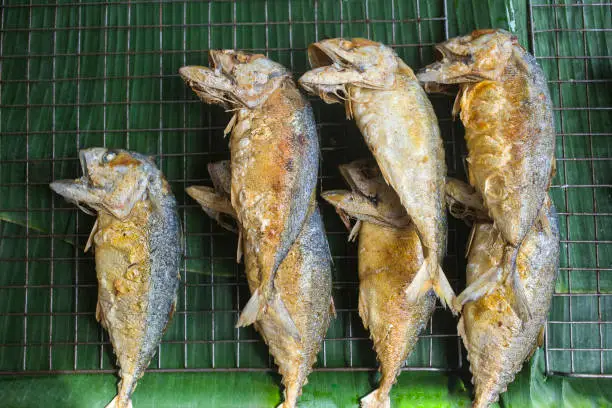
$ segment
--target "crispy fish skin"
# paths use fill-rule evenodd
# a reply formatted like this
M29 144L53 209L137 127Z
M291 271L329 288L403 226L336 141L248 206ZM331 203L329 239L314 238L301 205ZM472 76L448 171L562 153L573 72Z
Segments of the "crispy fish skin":
M98 280L98 300L95 317L108 332L120 368L118 394L107 407L132 407L131 395L156 351L165 330L175 310L181 252L181 231L176 202L165 179L151 160L137 153L99 148L81 150L80 157L84 175L79 179L53 182L50 188L70 201L86 205L97 211L98 217L90 238L95 248L96 271Z
M251 324L273 309L284 321L288 333L297 337L296 325L291 320L274 284L277 271L304 226L311 208L311 198L315 190L318 165L318 139L312 109L306 100L299 92L286 68L260 55L254 55L230 50L214 51L210 52L211 67L183 67L179 72L185 81L204 102L221 104L236 111L225 132L231 131L230 145L231 157L231 203L236 212L246 246L256 254L257 267L248 269L259 283L238 321L238 327Z
M473 407L482 408L487 407L496 402L520 370L524 362L528 360L543 340L544 328L550 307L559 264L559 234L556 211L548 197L544 204L545 215L539 219L525 238L518 255L516 265L520 282L524 285L526 298L532 312L530 320L523 321L512 308L514 293L511 283L498 283L494 290L474 301L467 302L463 307L458 329L468 353L475 391ZM473 226L473 236L468 253L467 283L471 284L486 275L489 269L499 267L504 261L504 249L506 244L499 229L490 221L477 221Z
M446 173L444 150L436 117L431 104L412 71L390 48L378 43L363 39L329 39L309 45L309 59L314 69L301 76L299 83L308 92L318 95L327 103L341 102L346 104L347 116L354 118L377 162L385 179L396 191L414 224L422 241L425 260L421 271L408 290L409 297L415 298L423 295L433 288L443 304L452 306L454 294L440 266L445 255L447 226L444 196L444 185Z
M354 191L329 191L322 194L323 198L334 205L343 218L347 215L358 220L359 235L358 248L359 294L359 313L365 328L369 330L380 365L381 379L378 388L361 400L361 406L367 408L390 407L389 393L407 357L415 347L420 333L427 323L435 307L435 295L430 292L415 302L408 299L405 290L411 283L424 261L422 246L415 227L410 221L397 195L385 182L375 164L363 161L341 166L341 172Z
M283 318L278 316L273 310L263 315L254 325L266 342L283 378L285 402L280 406L286 408L294 407L315 361L334 311L331 295L331 258L319 210L313 200L307 222L279 268L274 283L299 334L299 339L286 334ZM229 177L224 177L224 173L229 175L229 167L220 162L208 166L216 189L203 187L189 187L186 192L204 207L207 213L224 213L235 218L231 208L229 194L230 188ZM257 268L257 257L253 248L249 246L248 241L244 241L244 255L248 281L251 291L255 291L261 284Z
M437 46L443 60L424 68L417 77L426 84L460 84L460 90L455 103L454 111L460 111L460 116L465 128L465 137L468 148L469 183L483 196L485 206L509 246L506 276L515 269L513 259L526 235L532 228L542 207L554 170L555 130L551 100L546 79L535 58L519 45L516 36L503 30L478 30L469 35L452 39Z

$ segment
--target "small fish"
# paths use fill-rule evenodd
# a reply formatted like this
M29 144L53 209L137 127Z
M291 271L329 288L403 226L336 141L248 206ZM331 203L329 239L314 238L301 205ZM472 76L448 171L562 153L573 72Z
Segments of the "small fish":
M331 294L331 258L321 218L316 204L313 202L306 222L288 254L280 265L275 280L275 286L299 334L299 340L285 333L284 320L273 312L264 314L254 325L266 342L283 378L285 402L280 407L287 408L294 407L313 365L330 322L331 315L335 314ZM216 188L193 186L187 188L187 193L198 202L211 217L218 220L219 216L226 215L235 220L236 216L230 201L230 167L228 161L209 164L209 172ZM243 246L248 281L251 291L255 291L260 285L256 254L253 247L244 241L238 245ZM223 220L221 225L230 230L236 229Z
M424 261L422 245L414 225L410 220L395 191L387 185L375 163L368 161L358 161L340 167L341 173L353 191L336 190L322 193L322 197L335 207L350 229L349 217L358 219L351 232L351 237L359 235L358 261L359 275L359 312L365 328L369 330L380 365L381 377L379 388L361 399L361 406L365 408L390 408L389 393L406 359L417 343L419 334L426 325L435 308L435 294L429 292L416 301L410 300L405 293Z
M516 262L517 273L524 288L527 304L531 311L531 317L524 322L512 308L513 299L516 295L510 282L498 282L494 289L486 293L475 293L475 300L471 298L466 299L458 326L458 331L467 350L475 389L474 408L488 407L499 399L499 395L505 391L523 365L543 342L544 329L550 306L559 264L559 234L556 210L547 196L543 208L544 215L540 217L526 236L518 254ZM506 243L501 232L490 219L486 221L479 220L474 223L468 252L467 283L471 285L486 277L491 268L504 267L504 250ZM468 191L471 187L460 181L448 179L447 190L456 191ZM454 194L449 203L463 202L468 207L459 194ZM476 193L473 189L467 200L473 201Z
M86 247L86 252L93 243L95 250L96 271L98 280L98 299L95 317L108 332L120 368L118 394L106 408L123 408L132 406L131 395L158 347L164 332L175 311L177 290L179 285L179 269L182 250L182 235L176 201L167 182L152 160L142 154L120 150L109 150L102 147L80 150L79 156L84 176L75 180L60 180L50 184L51 189L88 212L83 206L87 206L97 212L97 218Z
M220 105L235 112L224 133L230 133L231 171L231 204L235 211L246 248L252 248L257 266L251 269L257 276L258 285L238 320L237 326L246 326L262 318L267 313L275 313L284 323L286 333L299 339L298 331L275 285L275 280L278 270L304 226L312 209L312 198L315 193L319 155L318 137L311 107L300 93L286 68L260 54L250 54L232 50L210 50L210 67L193 66L181 67L179 74L203 102Z
M320 96L326 103L345 103L348 118L354 117L357 124L375 158L386 181L396 191L416 228L422 243L425 261L407 291L410 299L415 300L433 289L444 305L452 306L455 295L440 266L446 251L446 211L444 197L444 185L446 173L444 151L437 120L431 104L412 71L395 53L392 49L380 43L358 38L350 40L335 38L311 44L308 49L309 60L314 69L304 74L298 81L307 92Z
M510 279L515 285L516 298L513 306L525 321L531 312L527 307L524 288L520 287L516 273L516 258L526 236L532 229L543 207L554 171L555 130L551 100L544 74L533 56L520 46L517 37L504 30L487 29L475 31L469 35L452 39L437 46L442 59L423 69L417 76L428 87L436 88L440 84L458 84L460 88L453 110L455 115L459 112L465 128L465 138L467 143L469 182L483 196L485 206L501 233L506 244L504 270L495 269L488 272L487 278L476 283L485 287L469 286L459 298L464 303L472 291L487 292L496 288L498 280Z

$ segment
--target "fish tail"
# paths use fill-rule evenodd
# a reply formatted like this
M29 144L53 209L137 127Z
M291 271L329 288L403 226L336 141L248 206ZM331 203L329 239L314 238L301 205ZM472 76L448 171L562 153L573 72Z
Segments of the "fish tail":
M491 405L499 400L499 391L497 387L492 387L489 389L483 391L478 389L480 387L476 387L475 397L472 404L472 408L489 408Z
M293 408L297 407L297 400L300 394L300 389L299 385L295 384L289 384L285 389L283 393L284 395L284 400L281 404L276 407L278 408Z
M367 395L360 399L360 408L390 408L391 404L390 403L390 397L388 392L383 394L380 388L373 391Z
M236 327L243 327L248 326L254 323L267 313L271 313L287 334L298 340L300 339L299 333L296 326L287 309L279 293L276 293L267 296L258 288L257 288L247 303L238 320Z
M104 408L131 408L133 407L131 399L128 398L127 400L122 399L120 395L118 395Z
M439 265L435 256L429 254L425 259L406 290L406 295L409 302L416 303L431 290L433 290L444 307L450 307L451 311L456 314L457 310L455 306L455 294L442 269Z

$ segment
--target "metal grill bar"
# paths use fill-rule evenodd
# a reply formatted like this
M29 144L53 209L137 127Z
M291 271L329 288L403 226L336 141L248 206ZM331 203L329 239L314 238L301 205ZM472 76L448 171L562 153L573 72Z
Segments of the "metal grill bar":
M338 26L340 36L377 36L377 27L385 26L390 44L416 68L431 61L430 46L449 37L446 0L439 1L441 15L431 14L429 3L416 0L411 4L389 0L391 12L381 16L374 1L352 2L350 9L343 0L308 3L290 0L281 14L274 3L264 0L261 14L244 16L243 4L234 0L199 1L142 1L6 4L0 1L0 193L15 190L20 200L10 200L0 211L2 217L19 220L24 225L40 222L40 229L0 225L0 239L21 246L25 252L0 252L0 265L23 269L24 279L12 281L0 276L0 321L18 322L19 338L0 337L0 356L19 350L17 365L0 363L0 374L75 373L113 373L108 338L94 319L96 286L91 255L80 253L93 220L56 197L38 198L51 179L79 176L77 149L95 144L148 149L166 174L176 193L185 230L179 309L150 372L267 371L276 369L260 339L251 329L236 329L232 326L249 295L243 272L234 262L235 238L209 221L183 191L191 184L211 184L203 164L228 157L226 145L220 138L225 125L221 112L198 102L175 73L179 65L202 63L208 49L231 46L253 52L261 52L288 65L297 76L306 69L304 55L307 43L327 35L329 25ZM611 28L593 26L584 14L596 7L612 7L612 3L535 4L529 2L531 48L540 62L554 67L549 83L558 95L559 139L563 157L558 158L561 177L550 191L565 201L558 211L565 224L562 242L566 263L559 269L567 288L554 296L569 312L561 316L556 302L546 335L546 368L549 373L577 376L611 376L604 357L612 351L604 340L612 323L604 312L611 295L601 283L612 268L603 257L612 242L597 226L612 214L602 206L600 193L612 187L598 177L595 166L612 162L612 157L595 152L595 139L612 135L593 126L593 116L607 114L612 107L595 100L591 86L608 86L612 80L593 76L589 70L594 62L610 62L611 55L589 55L588 36L607 34ZM357 316L356 248L343 242L347 232L337 228L328 228L337 270L333 287L339 315L323 344L318 371L371 371L376 365L370 341ZM321 189L336 188L341 181L338 172L328 164L355 159L368 153L353 140L355 128L343 120L341 111L333 118L319 100L311 98L322 137ZM460 369L464 360L457 332L440 327L445 314L438 306L406 370L448 371ZM437 111L445 134L450 173L461 172L464 150L461 133L456 131L448 110ZM451 281L457 290L462 268L463 226L450 223L447 260ZM578 35L584 47L580 55L560 55L560 36ZM562 96L567 86L585 93L585 104L570 107ZM572 181L567 165L589 165L589 180ZM594 228L593 236L571 236L570 222L586 222ZM578 60L584 74L576 78L563 78L562 64ZM577 288L571 276L592 273L596 283L592 288ZM574 248L592 247L595 263L580 264ZM27 13L27 27L8 24L6 13ZM578 26L563 26L560 16L573 10L581 14ZM578 353L597 353L596 367L585 371ZM597 344L584 346L579 332L596 327ZM579 301L597 304L597 316L580 316ZM590 197L593 206L570 208L573 194ZM26 48L7 51L7 41L26 35ZM567 115L584 115L586 127L577 129L568 125ZM23 154L8 154L7 147L19 140L27 142ZM538 48L543 36L554 36L555 52ZM9 126L12 112L23 112L24 127ZM569 344L558 341L552 331L568 328ZM40 155L35 146L47 136L51 151ZM576 139L588 147L578 156L569 149ZM3 69L23 62L24 72L21 77ZM18 297L18 308L1 302L5 294ZM154 45L145 47L138 42L145 29ZM189 11L195 6L207 21L195 20ZM49 60L51 78L36 69ZM48 10L52 23L41 25L38 19ZM322 203L325 220L332 221L334 213ZM48 126L39 126L39 116L52 115ZM18 90L26 96L12 100L5 96ZM99 60L100 72L88 66L92 58ZM142 83L156 92L140 96ZM567 368L557 364L566 354L571 360ZM550 12L551 19L536 19L533 14ZM48 276L40 278L39 265L48 266ZM48 48L37 46L42 37L50 39ZM99 11L101 19L93 23L87 17ZM413 38L402 29L416 25ZM142 69L143 60L160 68ZM101 46L92 45L91 36L98 36ZM444 106L449 96L433 98ZM40 323L45 330L40 336L34 331ZM155 11L140 17L144 6ZM192 34L196 31L207 40L200 42ZM151 118L146 125L139 119L143 114ZM332 141L324 135L331 132L338 136ZM74 116L66 120L65 111L72 111ZM3 177L18 172L19 179ZM66 71L67 59L75 61ZM66 98L67 88L75 98ZM121 126L112 125L117 116ZM102 124L92 119L99 114ZM41 175L41 167L51 174Z
M546 370L548 374L582 377L612 377L611 368L604 363L610 351L604 344L605 333L609 333L609 316L604 316L602 302L611 295L602 291L602 273L610 273L609 265L602 265L600 259L600 249L610 241L599 236L598 220L605 219L607 213L598 211L597 201L599 188L607 189L611 186L599 186L595 167L596 163L606 164L612 161L611 157L596 157L593 138L597 135L594 130L592 116L595 112L605 111L606 107L592 103L590 84L601 84L605 86L609 81L605 78L592 78L589 72L591 63L610 57L594 55L562 55L560 35L579 35L584 54L589 54L587 33L608 33L611 28L590 26L585 13L592 7L612 7L610 3L587 3L578 2L569 4L530 4L530 24L533 52L539 60L553 63L556 71L549 81L551 89L555 89L558 96L558 132L563 157L558 160L564 185L560 185L563 201L557 205L567 210L558 213L566 219L561 244L565 249L566 266L559 269L563 284L556 287L562 291L554 294L552 316L547 325L545 358ZM588 166L590 181L579 184L567 183L569 174L567 166L573 163L583 163ZM576 265L580 260L573 259L578 255L572 245L588 244L594 251L594 265L583 268ZM584 218L584 226L588 221L588 216L592 218L592 239L577 239L572 236L571 223L576 222L583 223L578 217ZM574 90L584 95L585 106L568 108L564 96L568 86L580 87ZM568 157L573 136L582 136L588 157L578 158ZM592 201L592 211L573 211L570 207L570 195L578 192L587 202ZM567 131L566 114L578 113L586 125L583 132ZM588 290L574 287L573 273L593 274L595 282ZM583 73L574 72L579 78L565 79L562 64L572 60L581 62ZM538 55L538 40L553 37L555 55ZM595 318L586 318L578 306L585 302L595 302L597 312ZM578 8L579 18L572 19L579 26L567 26L565 13L574 13L570 8ZM586 367L583 360L591 360L594 352L598 358ZM592 341L585 342L583 333L591 333ZM558 314L567 308L567 314Z

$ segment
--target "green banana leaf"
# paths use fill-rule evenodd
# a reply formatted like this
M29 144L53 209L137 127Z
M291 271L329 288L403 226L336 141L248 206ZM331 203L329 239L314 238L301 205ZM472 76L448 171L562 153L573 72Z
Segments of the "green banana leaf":
M5 0L1 7L0 51L0 372L19 374L0 376L0 405L8 407L64 407L103 406L114 396L116 381L112 352L94 316L96 293L95 271L91 255L82 253L94 219L48 191L50 180L79 177L78 149L93 146L128 148L156 156L178 199L187 239L178 312L151 369L218 369L208 373L150 372L142 379L133 399L137 407L213 406L269 407L281 400L279 376L270 371L223 372L233 367L273 369L265 347L253 329L234 329L236 303L243 305L249 294L235 259L236 237L213 224L184 192L185 186L210 183L204 164L227 157L227 141L220 136L229 116L196 100L175 73L184 64L206 64L208 48L240 48L263 52L292 69L296 76L307 69L305 47L315 39L338 36L365 37L395 45L400 56L416 69L434 60L433 43L480 28L503 28L516 32L522 45L536 54L549 79L556 110L558 172L550 192L560 213L562 240L561 268L548 329L548 360L540 349L500 399L503 407L600 407L612 405L610 379L574 378L544 373L612 374L612 272L611 162L612 93L610 77L612 14L608 5L577 4L563 0L410 1L396 0L289 0L219 1L62 3L29 7L29 1ZM459 358L454 318L440 310L426 332L444 336L421 339L407 366L452 370L436 372L404 371L391 394L394 407L469 407L471 388L467 360ZM343 228L330 207L322 206L335 264L335 297L339 315L331 328L318 364L330 368L376 366L375 356L355 310L356 306L354 247L346 243ZM355 126L344 120L343 108L312 101L322 140L322 188L342 187L337 165L369 154ZM351 407L376 384L376 374L370 371L315 371L299 402L302 407ZM461 125L450 119L451 97L432 97L446 143L450 175L464 178ZM453 222L446 269L460 288L465 263L462 256L468 229ZM104 374L59 374L76 370L106 370ZM56 375L27 375L54 370Z

